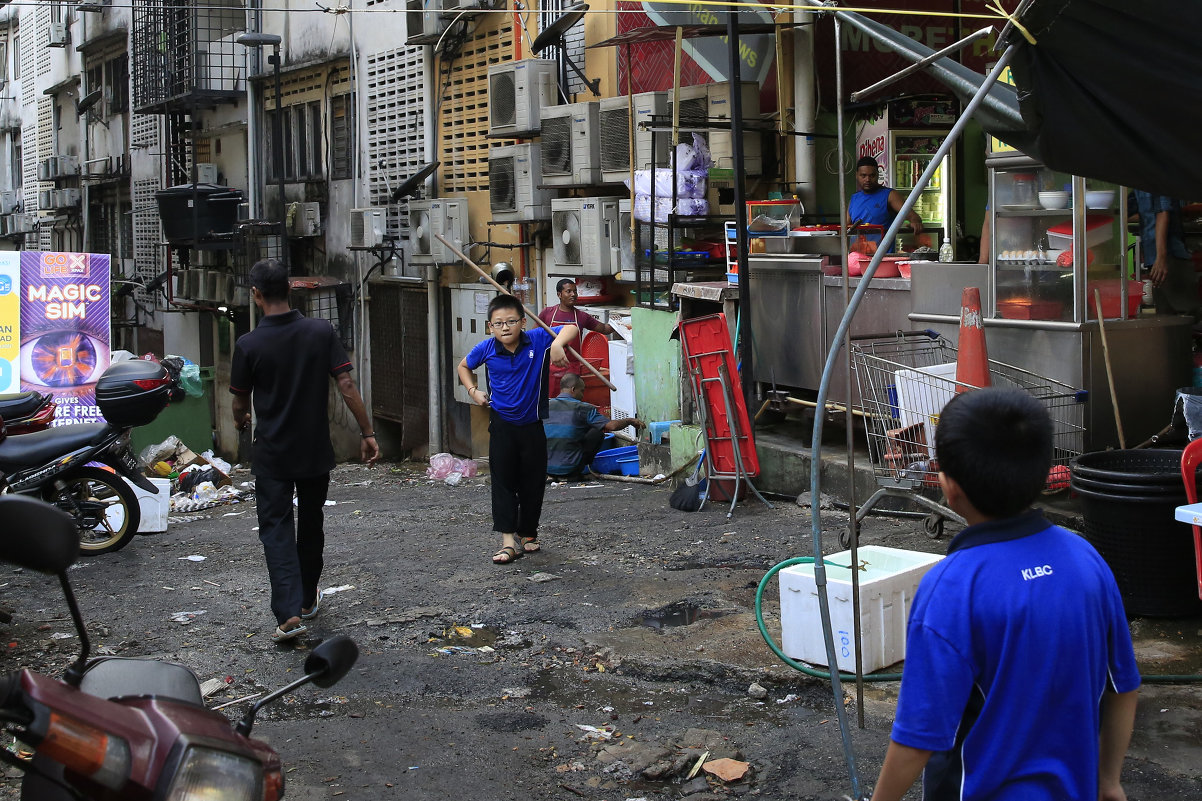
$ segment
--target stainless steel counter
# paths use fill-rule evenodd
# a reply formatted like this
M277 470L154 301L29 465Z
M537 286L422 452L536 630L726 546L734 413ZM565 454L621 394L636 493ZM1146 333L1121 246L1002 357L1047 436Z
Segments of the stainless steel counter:
M1127 447L1137 445L1169 423L1177 388L1191 384L1191 318L1149 315L1129 320L1105 320L1105 328ZM1106 373L1105 359L1098 322L1073 323L1050 321L985 318L984 322L989 358L1087 390L1085 450L1098 450L1119 444ZM965 285L982 287L983 307L990 307L986 299L987 265L914 265L914 310L909 316L912 328L931 328L955 343L958 339L960 294Z
M818 384L812 377L820 374L825 353L823 329L822 274L823 256L781 254L768 256L750 256L748 260L751 310L751 325L756 377L761 383L800 388Z
M911 279L902 278L874 278L864 295L849 329L850 336L890 333L911 328L909 317L912 305ZM823 276L825 312L823 360L831 345L846 307L842 276ZM846 364L842 356L832 376L828 398L832 401L860 405L860 392L854 372L850 378L850 388ZM854 293L862 281L862 277L850 277L849 290ZM821 365L811 388L817 388L821 375Z

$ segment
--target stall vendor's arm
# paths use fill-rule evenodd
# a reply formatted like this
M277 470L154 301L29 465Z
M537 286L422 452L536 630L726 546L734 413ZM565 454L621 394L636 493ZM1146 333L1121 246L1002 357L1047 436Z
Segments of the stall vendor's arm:
M889 197L889 204L891 209L896 213L900 213L905 201L905 195L897 190L891 190ZM924 230L921 218L912 208L906 215L906 219L911 225L912 229L915 234L921 234Z
M579 329L574 325L565 325L560 328L553 341L550 347L551 362L557 366L564 367L568 366L569 362L565 349L579 334Z
M1166 210L1158 210L1155 217L1155 234L1156 256L1149 275L1154 285L1158 287L1162 285L1168 276L1169 254L1169 247L1168 238L1169 234L1170 212Z

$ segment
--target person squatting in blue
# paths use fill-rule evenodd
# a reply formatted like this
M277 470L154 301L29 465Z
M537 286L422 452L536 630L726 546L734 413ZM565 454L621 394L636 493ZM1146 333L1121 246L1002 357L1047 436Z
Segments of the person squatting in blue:
M1119 775L1133 727L1140 678L1120 594L1110 567L1084 538L1051 523L1030 506L1044 488L1052 462L1054 426L1043 406L1026 392L993 388L957 395L942 409L935 437L940 483L950 506L970 523L949 543L947 556L924 576L914 598L907 630L905 663L894 726L872 801L897 801L923 773L923 801L1005 799L1032 801L1126 801Z

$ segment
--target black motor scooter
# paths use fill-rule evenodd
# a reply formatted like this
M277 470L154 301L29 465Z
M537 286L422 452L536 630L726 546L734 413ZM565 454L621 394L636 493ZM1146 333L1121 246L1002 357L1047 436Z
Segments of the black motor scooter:
M141 520L137 496L125 479L152 495L158 490L143 474L130 442L131 428L152 422L170 401L182 398L177 371L157 361L133 360L109 366L95 385L97 405L106 422L64 425L37 432L4 438L0 443L0 475L6 492L30 495L54 504L72 516L78 525L80 550L93 555L119 550L135 537Z

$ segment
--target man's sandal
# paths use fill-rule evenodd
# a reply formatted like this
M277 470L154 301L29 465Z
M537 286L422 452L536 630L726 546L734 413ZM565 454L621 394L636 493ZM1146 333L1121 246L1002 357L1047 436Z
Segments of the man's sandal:
M284 629L278 626L272 636L273 641L278 642L284 642L292 639L308 631L308 627L302 624L298 624L290 629Z
M502 565L512 563L522 555L515 547L506 545L493 555L492 560L494 564Z
M535 553L540 551L541 547L536 537L521 537L521 543L524 553Z

